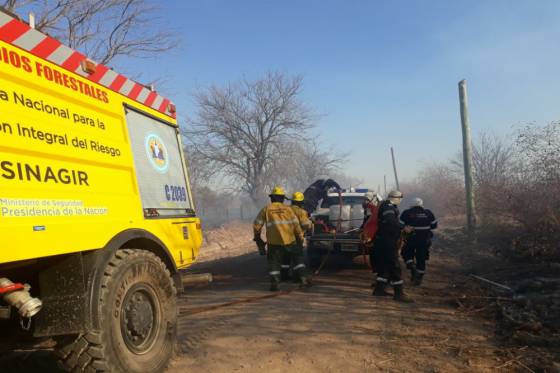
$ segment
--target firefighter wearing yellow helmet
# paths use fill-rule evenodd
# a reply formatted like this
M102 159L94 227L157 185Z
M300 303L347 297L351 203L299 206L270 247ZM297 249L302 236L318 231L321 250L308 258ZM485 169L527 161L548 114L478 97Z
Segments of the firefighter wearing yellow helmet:
M290 261L303 264L303 254L299 260L297 257L298 247L302 247L304 236L298 218L290 207L284 204L285 196L284 190L279 186L275 186L269 196L271 203L262 209L257 216L253 224L254 232L254 239L257 244L261 255L267 255L271 285L269 290L277 291L279 286L281 271L281 266L284 257L288 257ZM306 286L310 283L301 267L298 269L295 273L302 286ZM267 243L265 244L261 237L261 230L266 225L266 233ZM300 264L296 264L294 269Z
M295 192L292 197L291 202L291 207L295 214L298 218L301 227L304 232L310 231L312 228L312 223L307 212L303 207L304 201L304 194L301 192Z

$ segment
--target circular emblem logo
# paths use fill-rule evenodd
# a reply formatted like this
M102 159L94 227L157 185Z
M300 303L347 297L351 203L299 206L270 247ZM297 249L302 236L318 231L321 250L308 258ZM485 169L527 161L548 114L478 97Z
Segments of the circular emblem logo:
M168 151L162 139L154 132L151 132L146 135L145 140L145 147L147 155L149 161L156 171L161 173L165 173L168 171L169 167Z

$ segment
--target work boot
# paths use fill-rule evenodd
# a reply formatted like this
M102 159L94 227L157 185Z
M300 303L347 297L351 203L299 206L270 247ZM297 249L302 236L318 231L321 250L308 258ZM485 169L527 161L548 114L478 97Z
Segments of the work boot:
M279 286L277 282L271 282L270 287L270 291L275 292L275 291L279 291Z
M386 285L387 284L378 282L379 283L376 283L372 296L391 296L391 294L386 291Z
M401 285L395 285L394 288L394 300L405 303L414 303L414 301L410 298L405 295L403 290L403 286Z
M420 286L422 283L423 278L423 274L419 274L417 273L413 281L413 284L416 286Z

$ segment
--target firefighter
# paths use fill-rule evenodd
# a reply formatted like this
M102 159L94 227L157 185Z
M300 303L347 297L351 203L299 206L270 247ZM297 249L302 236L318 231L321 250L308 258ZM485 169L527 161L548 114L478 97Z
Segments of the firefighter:
M399 221L399 212L398 207L404 195L399 191L391 191L388 195L387 199L381 203L378 212L378 229L374 246L376 252L375 259L375 263L377 267L377 278L373 296L386 296L391 294L386 292L386 286L390 283L393 287L395 300L408 303L413 301L405 295L403 289L403 281L401 277L401 269L398 256L398 248L402 228Z
M270 196L271 203L262 209L257 216L254 222L254 239L259 247L259 252L267 257L271 285L269 290L277 292L280 279L281 264L284 256L295 257L294 253L298 252L297 247L303 244L303 233L298 219L291 208L284 204L285 194L281 187L275 186ZM303 287L309 285L309 281L305 275L304 271L304 267L299 267L294 273ZM264 248L264 242L261 237L262 228L266 225L266 232L268 251Z
M285 280L289 279L290 267L293 272L299 271L306 272L304 261L304 253L303 242L294 249L296 251L290 255L285 255L282 262L281 269L281 279ZM307 212L304 208L304 194L300 192L295 192L292 197L290 206L299 221L302 230L304 234L310 232L314 228Z
M295 192L292 197L291 202L291 207L295 214L298 218L302 229L304 233L311 232L312 228L312 223L309 217L308 213L304 208L304 194L300 192Z
M403 249L401 254L406 264L407 269L411 271L411 280L416 285L421 285L426 268L426 261L429 257L429 249L431 245L431 240L433 236L432 230L437 228L437 221L434 215L430 210L423 207L423 201L419 198L415 198L411 208L404 211L400 218L401 224L411 228L411 232Z
M313 183L304 191L305 201L303 206L306 211L310 214L316 210L319 201L326 198L329 190L330 189L342 190L341 189L340 185L335 181L331 179L323 180L325 179L319 179Z

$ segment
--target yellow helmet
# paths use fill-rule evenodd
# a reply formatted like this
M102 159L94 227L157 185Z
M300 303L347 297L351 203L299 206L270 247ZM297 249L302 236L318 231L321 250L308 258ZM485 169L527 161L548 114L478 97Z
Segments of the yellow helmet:
M300 202L304 201L304 194L300 192L294 192L294 193L291 200L296 202Z
M275 186L272 191L270 195L273 196L285 196L285 193L282 187L278 186Z

